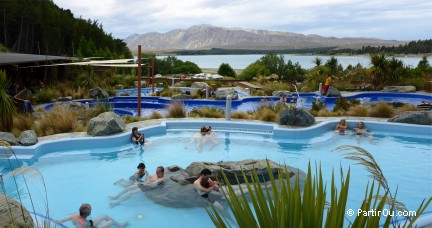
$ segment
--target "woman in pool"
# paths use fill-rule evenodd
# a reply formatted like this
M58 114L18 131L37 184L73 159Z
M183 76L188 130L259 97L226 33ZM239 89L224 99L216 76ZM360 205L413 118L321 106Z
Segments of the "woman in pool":
M70 216L64 219L60 220L56 220L53 222L58 223L62 223L71 220L74 225L78 228L97 227L102 228L107 227L111 227L114 225L121 228L127 226L128 222L120 223L105 215L104 216L100 216L92 220L87 221L87 217L90 216L91 212L92 209L90 204L85 203L84 202L79 209L79 214L73 214Z
M186 144L184 148L187 149L189 145L193 144L193 143L197 142L197 146L199 146L201 141L201 138L205 136L206 134L206 127L204 126L202 126L199 132L195 133L192 137L189 143Z
M368 129L367 129L362 121L360 121L359 123L358 121L357 127L353 129L353 134L357 135L356 136L357 142L360 143L360 137L363 136L368 138L371 144L374 144L373 139L371 135L368 131Z
M138 128L133 126L132 131L131 141L136 143L137 144L143 145L145 142L144 134L142 134L138 132Z
M145 182L137 182L134 184L126 188L114 196L109 196L112 200L116 200L118 201L115 201L108 203L113 207L118 205L122 202L128 199L135 194L145 190L149 190L154 188L163 183L165 179L164 174L164 167L160 166L156 168L156 174L154 175L147 176L147 178ZM123 198L119 200L117 199L123 195L126 194Z
M336 126L336 132L341 133L346 133L348 131L349 125L347 124L345 119L341 119L339 123Z
M212 143L212 147L208 150L212 150L216 145L217 147L218 143L214 137L215 135L216 137L216 133L212 131L212 127L210 126L205 126L204 129L204 133L205 133L201 139L201 140L198 147L199 147L200 152L202 150L205 143L210 142Z
M147 175L148 177L148 173L147 171L144 163L139 163L139 165L137 167L138 170L136 171L134 175L130 176L128 180L122 179L119 180L114 183L114 184L118 184L124 187L128 187L132 185L136 182L140 182L144 181L142 179Z

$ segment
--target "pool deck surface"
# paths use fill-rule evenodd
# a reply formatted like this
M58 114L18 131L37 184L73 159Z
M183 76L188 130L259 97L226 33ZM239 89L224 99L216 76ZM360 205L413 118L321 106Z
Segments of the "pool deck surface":
M124 132L131 132L132 128L135 127L142 128L159 125L165 121L196 121L209 122L226 121L225 118L166 118L162 119L155 119L143 121L135 122L127 124ZM315 117L315 125L322 122L329 121L336 121L342 119L360 121L368 121L387 122L388 118L363 117L349 116L338 116L336 117ZM73 133L65 133L46 136L42 137L38 137L39 142L54 141L62 139L77 138L93 137L95 136L88 135L87 132L75 132ZM231 119L232 122L249 122L256 123L273 125L277 125L277 124L273 122L267 122L255 120L235 119ZM297 127L282 125L278 125L278 126L282 128L304 128L302 127Z

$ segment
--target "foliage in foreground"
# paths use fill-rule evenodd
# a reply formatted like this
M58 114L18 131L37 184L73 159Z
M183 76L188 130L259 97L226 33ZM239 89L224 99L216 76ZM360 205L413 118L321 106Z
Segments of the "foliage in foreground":
M13 125L13 117L17 112L17 110L13 100L9 95L7 92L10 86L10 82L7 80L5 71L4 70L0 70L0 131L2 130L9 131L12 129Z
M259 181L260 177L256 170L251 172L251 182L246 178L246 174L242 172L246 187L239 185L240 195L232 186L223 172L223 181L228 187L222 191L239 227L342 227L347 225L354 227L379 227L381 216L356 216L352 222L345 218L350 179L350 173L349 169L345 179L341 168L340 189L336 188L334 172L332 176L330 195L330 202L326 202L327 196L327 189L322 177L321 169L317 168L314 176L309 163L305 182L302 189L298 176L292 185L289 180L284 179L284 173L288 173L287 167L279 169L278 176L274 176L268 162L267 165L270 184L263 187ZM340 151L353 149L358 151L345 153L346 158L354 160L366 167L376 181L366 187L364 200L359 208L365 211L381 211L386 208L393 212L406 209L393 198L388 188L388 184L382 172L371 155L358 147L342 146L335 150ZM423 201L416 212L416 216L408 218L404 224L396 224L392 216L387 216L384 222L384 228L391 224L395 226L411 227L416 220L424 211L432 200L431 196L427 201ZM226 218L211 203L210 208L206 210L216 227L232 227ZM385 191L383 196L378 195L382 186ZM379 187L374 187L377 181ZM249 197L245 193L248 191Z

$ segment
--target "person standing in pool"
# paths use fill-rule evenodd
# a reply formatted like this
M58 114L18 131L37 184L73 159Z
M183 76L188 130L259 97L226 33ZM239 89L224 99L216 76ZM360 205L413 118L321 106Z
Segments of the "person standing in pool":
M144 134L142 134L138 132L138 128L133 126L132 131L131 141L135 142L137 144L143 145L145 142Z
M128 222L120 223L105 215L101 216L98 217L92 220L87 220L87 217L90 216L91 212L92 209L90 204L85 203L84 202L79 209L79 214L73 214L68 217L61 220L56 220L53 222L58 223L63 223L67 221L72 221L73 224L78 228L97 227L102 228L116 226L122 228L127 226Z
M188 149L188 146L196 142L197 144L197 146L199 146L201 142L201 138L205 136L206 134L206 130L205 126L202 126L200 129L200 131L194 134L191 139L185 146L185 147L183 148Z
M216 135L216 133L212 131L212 127L210 126L205 126L204 129L204 133L205 133L201 139L201 140L198 147L201 152L203 148L205 143L210 142L212 143L212 148L211 146L209 150L211 150L218 145L218 143L216 139L214 138Z

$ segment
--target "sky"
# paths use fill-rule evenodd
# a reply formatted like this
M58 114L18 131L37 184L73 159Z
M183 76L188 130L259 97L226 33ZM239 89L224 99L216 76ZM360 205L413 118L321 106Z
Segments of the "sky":
M104 30L117 38L123 39L134 33L141 34L152 32L164 33L174 29L186 29L194 25L207 24L228 28L256 29L280 31L336 37L366 37L405 41L432 38L432 1L427 0L290 0L137 0L54 0L55 4L62 8L71 10L75 17L96 20L103 25Z

